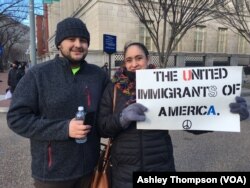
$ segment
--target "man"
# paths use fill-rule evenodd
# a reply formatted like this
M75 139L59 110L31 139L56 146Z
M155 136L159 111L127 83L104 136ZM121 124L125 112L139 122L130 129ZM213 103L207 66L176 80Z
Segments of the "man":
M100 98L105 87L109 80L106 74L96 65L89 64L84 60L87 55L90 41L90 35L85 25L80 19L74 18L67 18L57 24L55 42L60 54L54 59L30 68L21 81L17 88L7 115L8 126L15 132L20 135L30 139L31 146L32 166L32 176L34 179L34 184L36 188L84 188L89 186L91 175L99 157L100 139L97 133L95 122L96 113ZM74 119L78 106L83 106L87 113L85 122ZM83 144L79 144L75 142L75 138L83 138L87 136L89 140Z

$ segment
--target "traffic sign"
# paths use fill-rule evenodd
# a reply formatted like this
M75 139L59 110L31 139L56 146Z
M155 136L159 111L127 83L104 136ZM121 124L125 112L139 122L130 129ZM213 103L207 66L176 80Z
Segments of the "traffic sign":
M116 36L112 35L104 34L103 37L103 46L104 52L108 53L109 54L115 53L116 51Z

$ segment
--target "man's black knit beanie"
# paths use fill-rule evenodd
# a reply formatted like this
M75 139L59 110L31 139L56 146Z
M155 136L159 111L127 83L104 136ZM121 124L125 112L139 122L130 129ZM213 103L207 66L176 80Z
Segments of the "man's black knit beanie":
M86 39L89 46L90 40L90 35L88 31L86 25L79 19L70 17L63 20L57 24L57 27L55 40L55 44L57 48L64 39L70 37L80 37Z

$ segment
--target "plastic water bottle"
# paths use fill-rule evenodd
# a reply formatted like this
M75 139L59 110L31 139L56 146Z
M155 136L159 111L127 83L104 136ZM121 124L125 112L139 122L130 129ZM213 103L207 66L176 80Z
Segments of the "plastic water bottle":
M81 120L84 121L85 119L85 114L84 107L83 106L79 106L78 109L78 110L75 117L77 120ZM77 138L75 139L76 143L82 144L86 142L87 141L87 137L82 137L84 138Z

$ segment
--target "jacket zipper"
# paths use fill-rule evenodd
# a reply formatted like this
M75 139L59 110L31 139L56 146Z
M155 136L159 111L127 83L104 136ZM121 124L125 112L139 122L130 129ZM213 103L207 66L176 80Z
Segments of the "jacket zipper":
M139 169L143 171L144 169L144 164L143 166L144 163L143 150L142 136L142 131L139 132L140 142L140 149L141 147L140 152L141 158L140 156L141 160L141 164L139 165L141 165L141 169Z
M85 87L85 92L87 96L87 103L88 109L91 105L91 98L88 86Z

